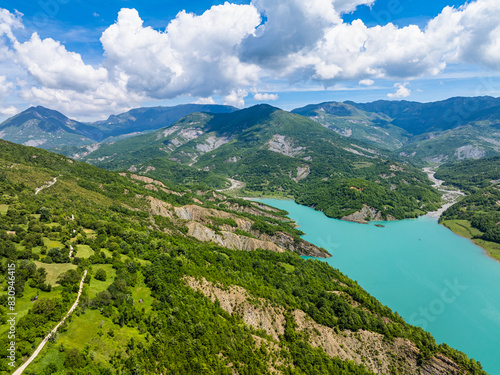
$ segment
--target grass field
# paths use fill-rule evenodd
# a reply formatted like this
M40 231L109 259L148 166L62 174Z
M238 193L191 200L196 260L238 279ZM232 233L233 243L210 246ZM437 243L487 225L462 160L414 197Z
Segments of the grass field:
M93 266L93 272L95 276L96 271L100 268L106 271L107 277L106 281L97 280L93 277L88 288L88 294L90 298L94 298L97 294L107 289L112 282L113 282L116 275L116 271L112 267L112 265L108 264L98 264Z
M61 242L53 240L47 239L49 238L44 237L43 240L45 247L46 245L48 249L58 247L61 249L65 246L61 243Z
M125 326L121 327L112 323L111 318L106 318L97 310L93 310L87 309L84 313L78 316L72 314L67 330L59 334L57 341L53 344L48 344L33 363L27 368L28 372L42 374L47 365L52 362L55 363L60 371L64 371L63 355L57 348L62 344L67 349L75 348L82 351L88 346L88 350L92 353L96 362L108 363L111 356L118 352L125 356L125 351L126 345L132 336L136 342L145 342L144 335L141 335L137 329ZM114 333L113 337L107 334L110 330Z
M472 239L472 242L486 250L489 256L495 259L500 261L500 244L479 239L473 237L480 237L483 233L475 228L471 227L469 220L445 220L442 224L455 233L463 237L467 238Z
M41 298L53 298L60 295L58 289L53 289L52 292L44 292L34 288L31 288L26 282L24 292L22 297L16 297L15 313L17 314L16 319L18 320L22 317L28 313L29 309L33 306L32 300L37 294ZM9 328L7 324L0 326L0 336L3 337L3 335L7 330ZM5 292L0 293L5 295Z
M94 252L94 251L90 246L86 245L75 245L77 251L75 256L76 256L80 258L88 258L95 253Z
M134 299L136 308L140 310L145 309L145 312L149 312L151 309L153 299L151 296L151 291L143 282L144 278L141 274L136 288L132 288L132 298ZM143 303L139 303L139 299L143 299Z
M35 261L37 268L40 267L45 268L47 272L47 276L46 281L53 287L57 285L56 282L58 277L63 273L71 269L76 269L78 266L71 264L67 263L57 264L47 264Z

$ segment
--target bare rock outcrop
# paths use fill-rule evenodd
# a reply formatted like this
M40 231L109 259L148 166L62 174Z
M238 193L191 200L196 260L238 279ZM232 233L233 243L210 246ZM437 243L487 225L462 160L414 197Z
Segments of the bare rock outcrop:
M366 205L363 205L363 207L361 210L346 216L342 217L341 220L360 223L368 223L368 218L370 222L371 221L392 221L396 220L392 215L387 215L385 220L381 211Z
M363 330L355 332L349 330L339 331L316 322L302 310L296 309L292 314L296 324L297 331L306 332L310 344L314 347L319 347L329 356L351 361L364 366L370 371L377 374L389 374L395 371L399 374L422 374L426 375L445 374L460 374L464 373L457 364L450 359L439 353L423 364L419 359L419 350L413 342L399 337L389 341L381 334ZM242 317L245 323L256 329L262 329L276 341L280 341L280 337L284 332L286 321L284 314L285 309L280 306L272 306L263 298L252 298L245 289L239 286L220 287L204 278L200 280L190 277L185 277L184 282L191 288L202 293L212 301L218 300L221 307L230 314L236 314ZM272 346L273 342L254 336L255 343L260 346L264 341Z

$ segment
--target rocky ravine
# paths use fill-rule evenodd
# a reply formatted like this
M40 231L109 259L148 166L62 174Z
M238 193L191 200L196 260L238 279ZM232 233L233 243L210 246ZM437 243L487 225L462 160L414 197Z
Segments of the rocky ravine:
M327 355L345 360L351 360L358 364L362 364L370 371L377 374L392 374L396 368L399 374L422 374L426 375L445 374L457 374L461 373L459 366L450 359L440 354L436 355L424 364L419 361L419 349L411 341L399 338L387 341L382 334L361 330L354 332L349 330L337 331L332 328L317 323L302 310L295 309L293 315L298 331L306 331L309 335L309 343L314 347L321 347ZM271 337L273 341L259 337L255 340L259 343L266 342L268 347L279 344L280 338L284 331L286 321L283 307L274 305L261 298L257 298L258 304L243 287L233 285L223 289L205 279L198 280L192 277L185 277L183 282L191 288L202 293L213 302L218 300L222 309L231 314L235 314L241 317L245 323L254 328L263 330ZM277 373L281 372L272 369L269 363L270 371ZM281 363L287 364L285 357ZM279 355L280 351L274 351Z
M211 241L219 245L232 249L250 251L261 249L277 252L292 251L301 255L320 257L329 257L330 253L304 240L298 242L291 234L278 231L272 236L252 229L253 221L245 217L240 217L236 214L216 209L208 208L193 204L180 207L175 207L157 198L146 196L146 200L151 214L166 217L180 225L188 228L187 234L201 241L207 242ZM252 203L248 206L242 207L235 203L225 205L233 211L250 213L254 215L265 216L281 220L284 219L274 214L277 210L263 205L257 202ZM212 218L231 219L236 223L236 227L227 224L219 225L219 231L213 228ZM158 188L165 189L148 178L144 182L149 183L145 187L154 190ZM251 236L235 233L236 230L244 231ZM138 180L137 176L133 175L132 178ZM222 196L218 198L226 198Z

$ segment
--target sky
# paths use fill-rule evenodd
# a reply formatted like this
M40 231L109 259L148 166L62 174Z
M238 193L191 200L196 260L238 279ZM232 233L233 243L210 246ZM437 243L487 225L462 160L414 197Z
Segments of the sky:
M61 111L69 117L84 121L102 119L140 106L171 105L190 103L227 104L242 108L260 103L267 103L287 110L313 103L352 100L360 102L387 100L436 101L458 96L500 95L500 2L496 0L457 1L447 0L264 0L239 1L102 0L3 0L0 4L0 122L35 104Z

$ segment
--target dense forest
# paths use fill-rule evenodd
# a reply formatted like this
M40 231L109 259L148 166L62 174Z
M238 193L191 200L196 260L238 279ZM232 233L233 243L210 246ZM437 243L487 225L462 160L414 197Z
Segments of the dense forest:
M15 264L16 326L16 367L21 364L62 317L74 301L84 269L88 271L79 306L24 373L31 374L136 374L162 373L185 374L255 374L259 373L306 374L369 374L376 370L394 374L432 368L444 357L446 366L471 374L483 374L480 364L444 344L438 345L428 332L410 325L339 271L320 261L305 260L286 248L276 252L264 250L248 251L233 250L186 235L188 226L196 220L223 232L248 220L254 222L246 235L254 237L287 233L301 243L300 234L283 211L262 209L250 202L227 198L204 187L163 186L158 182L106 171L41 150L0 141L0 239L1 243L0 342L1 349L0 374L12 373L5 354L7 346L7 316L8 264ZM212 215L235 214L234 219L212 216L210 225L198 218L184 219L169 215L168 210L182 209L190 206L210 210ZM333 355L318 343L327 336L342 341L344 356ZM406 339L403 352L395 346L395 338ZM57 182L35 194L35 189L56 178ZM167 211L155 210L149 202L161 202ZM376 341L368 342L361 340L367 335ZM232 297L237 303L227 306Z

